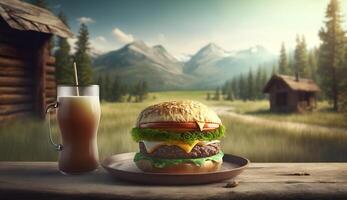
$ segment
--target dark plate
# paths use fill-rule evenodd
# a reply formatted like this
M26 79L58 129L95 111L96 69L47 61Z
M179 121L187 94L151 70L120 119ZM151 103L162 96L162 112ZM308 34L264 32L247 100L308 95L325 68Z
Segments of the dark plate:
M102 162L102 166L115 178L127 181L145 184L152 184L175 185L202 184L217 182L233 178L240 174L247 166L249 164L249 160L241 157L228 154L225 154L223 158L223 162L221 170L216 172L204 173L175 174L161 173L151 173L143 172L137 168L133 160L135 153L124 153L111 156L107 158Z

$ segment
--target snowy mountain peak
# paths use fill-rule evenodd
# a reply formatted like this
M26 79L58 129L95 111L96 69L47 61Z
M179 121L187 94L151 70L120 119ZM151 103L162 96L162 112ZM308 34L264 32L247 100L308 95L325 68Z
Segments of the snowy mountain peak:
M178 62L176 58L169 53L162 45L156 45L152 47L152 48L156 54L170 60L170 61L174 62Z
M157 45L153 46L153 49L156 49L160 51L166 51L166 49L161 45Z
M220 48L218 45L212 42L209 43L202 48Z
M137 40L133 42L126 45L125 48L134 50L135 51L144 52L142 51L147 51L149 48L144 42L140 40Z
M203 56L209 55L220 56L224 56L226 53L226 51L214 43L210 43L208 44L201 49L197 54L201 54Z
M203 63L211 62L217 59L219 59L226 56L227 54L227 52L225 50L213 43L209 43L198 51L194 56L192 56L186 66L191 66L191 67L186 67L189 68L194 69L196 65L200 65L198 64ZM192 65L194 66L193 68Z
M133 42L128 44L123 47L124 50L130 51L142 54L146 54L146 52L150 51L151 47L150 47L144 42L140 40L137 40Z
M147 47L146 43L144 41L140 40L136 40L128 44L128 46L132 46L143 47Z

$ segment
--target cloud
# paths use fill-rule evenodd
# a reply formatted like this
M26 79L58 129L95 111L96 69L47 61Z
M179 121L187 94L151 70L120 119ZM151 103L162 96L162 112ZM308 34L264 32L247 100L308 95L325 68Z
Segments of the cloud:
M107 39L105 37L101 36L97 36L94 40L96 41L94 42L103 42L101 43L107 42Z
M105 37L101 36L97 36L97 37L91 39L90 41L90 45L92 52L92 53L101 54L107 52L111 50L114 50L115 48L114 44L110 43Z
M118 28L114 28L112 32L112 33L120 43L126 44L134 41L134 37L130 34L128 34L124 32Z
M77 18L77 21L81 24L88 24L95 23L95 20L89 17L81 17Z
M90 42L89 48L90 46L90 54L93 55L101 54L115 49L118 47L117 44L112 43L103 36L99 36L92 38L88 41ZM70 53L73 54L76 52L76 48L75 50L77 39L78 41L77 37L72 37L74 38L68 38L68 42L71 48L70 49Z

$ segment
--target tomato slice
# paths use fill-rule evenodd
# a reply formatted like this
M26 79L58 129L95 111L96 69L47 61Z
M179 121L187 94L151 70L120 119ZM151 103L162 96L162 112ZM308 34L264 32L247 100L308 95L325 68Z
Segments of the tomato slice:
M196 130L200 131L199 124L198 126L197 122L149 122L147 123L141 123L139 126L139 128L146 128L165 129L175 131L189 131ZM209 122L205 123L204 122L203 131L207 131L212 130L219 128L219 125L221 124L215 123L207 123Z

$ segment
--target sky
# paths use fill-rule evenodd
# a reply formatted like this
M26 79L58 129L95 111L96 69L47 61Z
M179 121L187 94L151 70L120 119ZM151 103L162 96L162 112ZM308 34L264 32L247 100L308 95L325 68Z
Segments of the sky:
M242 50L257 45L261 45L274 53L278 53L282 42L286 43L287 49L294 49L296 35L305 35L309 48L320 44L318 33L323 24L325 13L329 0L47 0L51 9L55 13L63 11L68 18L68 22L73 32L77 34L80 23L86 23L89 29L92 48L99 52L105 52L117 49L134 40L142 40L149 45L161 44L171 53L178 58L194 54L202 47L212 42L229 51ZM341 1L342 11L345 16L347 12L347 2ZM347 22L342 25L347 28ZM74 43L74 38L69 41Z

